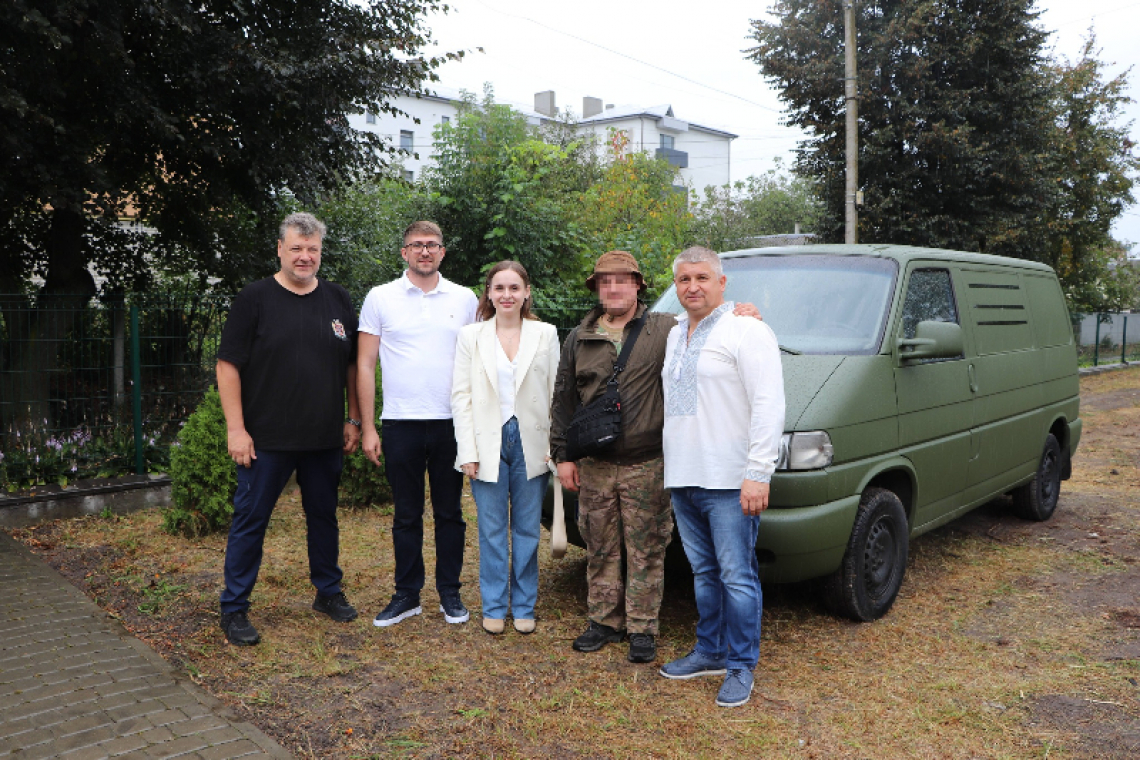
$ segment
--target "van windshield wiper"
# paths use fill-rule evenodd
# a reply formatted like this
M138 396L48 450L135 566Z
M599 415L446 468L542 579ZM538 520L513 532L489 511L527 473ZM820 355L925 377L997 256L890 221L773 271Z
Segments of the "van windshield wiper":
M802 352L797 350L791 349L783 345L779 345L779 349L783 352L793 355L802 355Z

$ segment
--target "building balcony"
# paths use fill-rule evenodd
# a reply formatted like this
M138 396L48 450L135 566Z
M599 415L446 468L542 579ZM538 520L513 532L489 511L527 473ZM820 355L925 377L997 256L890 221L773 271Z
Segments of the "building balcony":
M655 152L656 157L665 159L674 166L680 169L688 168L688 153L684 151L668 148L657 148Z

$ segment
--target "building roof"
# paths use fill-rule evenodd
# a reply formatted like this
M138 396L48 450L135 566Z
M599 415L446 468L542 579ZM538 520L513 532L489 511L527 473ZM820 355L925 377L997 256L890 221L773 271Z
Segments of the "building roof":
M600 114L581 119L579 123L583 125L604 124L634 118L651 118L659 121L663 119L676 119L671 105L664 104L647 107L626 104L607 108ZM724 130L711 127L692 122L686 122L689 128L734 139L739 135Z

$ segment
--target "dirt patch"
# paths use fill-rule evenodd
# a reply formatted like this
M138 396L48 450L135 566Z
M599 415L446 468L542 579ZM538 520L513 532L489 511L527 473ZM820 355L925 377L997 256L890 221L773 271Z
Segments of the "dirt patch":
M1140 720L1122 704L1060 695L1048 695L1035 700L1029 708L1031 725L1041 722L1068 737L1066 747L1073 756L1092 758L1099 760L1133 760L1140 755Z
M1133 388L1122 388L1115 390L1111 390L1096 394L1091 394L1086 397L1082 397L1082 413L1108 412L1120 409L1130 408L1140 405L1140 390Z

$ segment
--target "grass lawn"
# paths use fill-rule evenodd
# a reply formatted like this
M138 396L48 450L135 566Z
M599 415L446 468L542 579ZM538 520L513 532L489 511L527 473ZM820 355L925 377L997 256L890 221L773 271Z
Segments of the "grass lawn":
M384 630L370 624L392 592L391 515L379 510L342 513L342 560L348 597L361 611L360 620L342 626L312 612L299 495L284 494L271 525L251 617L262 633L262 645L250 648L229 647L218 628L217 605L225 538L181 539L162 534L158 512L54 522L15 533L139 636L237 711L303 758L443 757L1093 758L1132 758L1140 755L1140 368L1082 379L1085 435L1055 518L1045 524L1019 521L1002 499L913 542L906 580L892 612L872 625L837 620L821 608L812 585L766 586L761 655L752 702L740 709L722 710L713 701L721 680L667 681L656 674L660 664L690 650L696 616L690 581L682 571L668 577L657 665L631 665L625 643L583 656L569 646L585 625L584 554L573 547L562 560L553 560L544 534L536 634L490 637L478 625L477 543L473 502L464 502L469 524L464 594L473 621L458 627L444 623L432 585L433 542L425 547L429 576L423 615Z

